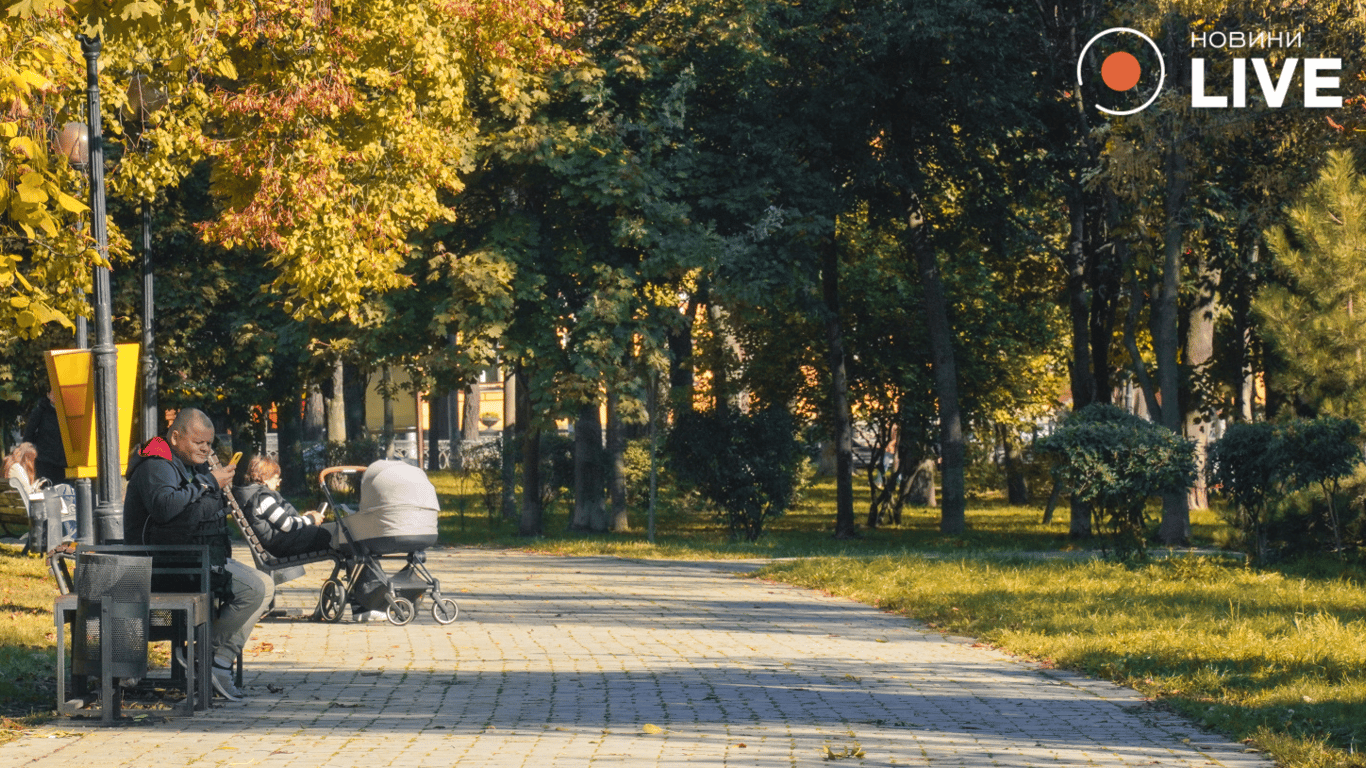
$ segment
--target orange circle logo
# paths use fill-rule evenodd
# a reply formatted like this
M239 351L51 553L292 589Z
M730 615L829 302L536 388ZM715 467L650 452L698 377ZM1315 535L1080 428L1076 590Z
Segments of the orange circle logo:
M1109 38L1102 47L1110 52L1101 60L1098 73L1092 68L1089 82L1094 83L1097 78L1108 90L1108 94L1091 92L1087 100L1095 109L1105 114L1115 116L1131 115L1142 111L1154 103L1163 89L1166 76L1166 66L1160 49L1152 38L1138 30L1126 27L1114 27L1097 32L1082 48L1075 64L1078 88L1087 89L1088 77L1085 70L1088 52L1102 39ZM1136 102L1146 96L1142 103Z
M1101 72L1103 82L1113 91L1127 91L1133 88L1139 81L1141 74L1141 67L1136 57L1127 52L1121 51L1110 54L1103 62Z

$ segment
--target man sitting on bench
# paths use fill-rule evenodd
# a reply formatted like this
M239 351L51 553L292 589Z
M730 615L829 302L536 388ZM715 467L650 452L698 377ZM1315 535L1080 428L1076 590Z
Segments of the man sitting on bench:
M231 466L210 471L208 464L215 432L211 421L201 410L186 408L179 411L166 436L154 438L135 453L128 465L128 483L123 511L125 541L130 544L197 544L210 546L213 588L221 606L213 624L213 658L212 683L216 693L232 701L240 701L244 694L235 686L230 669L260 617L271 603L274 587L271 578L250 565L231 559L227 523L227 500L224 489L231 483L235 468Z

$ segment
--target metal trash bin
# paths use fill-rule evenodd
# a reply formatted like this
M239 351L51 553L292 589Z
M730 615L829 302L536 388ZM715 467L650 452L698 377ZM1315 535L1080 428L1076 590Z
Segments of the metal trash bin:
M48 553L67 539L63 534L63 500L59 494L49 489L41 494L30 499L30 531L28 539L29 551L41 554Z
M150 612L152 558L81 552L78 556L73 580L77 597L76 621L72 633L72 674L98 678L102 700L101 717L106 721L119 716L119 693L117 680L138 680L146 676Z

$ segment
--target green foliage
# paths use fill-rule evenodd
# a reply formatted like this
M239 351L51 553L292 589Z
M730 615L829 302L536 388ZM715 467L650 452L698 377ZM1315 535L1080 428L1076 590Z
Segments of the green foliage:
M384 447L379 441L372 439L357 439L344 442L336 441L329 441L324 448L325 466L339 466L343 465L360 466L366 466L382 458L384 454Z
M1193 444L1159 425L1147 422L1110 405L1096 404L1078 411L1055 432L1035 443L1035 450L1054 459L1053 474L1069 488L1074 498L1091 505L1096 512L1100 529L1110 532L1117 554L1123 559L1145 556L1147 540L1145 507L1148 498L1169 492L1184 491L1193 481L1195 469Z
M1227 519L1239 532L1247 552L1261 561L1325 548L1342 549L1344 523L1352 524L1361 501L1345 506L1340 482L1362 463L1358 424L1345 419L1323 417L1312 420L1299 420L1283 424L1234 424L1210 448L1210 481L1233 502ZM1357 489L1353 483L1347 496L1355 500ZM1314 487L1316 494L1304 493ZM1353 516L1344 522L1344 513Z
M760 537L767 519L783 514L794 502L803 456L792 418L786 411L772 407L746 414L729 409L706 412L685 412L680 414L666 442L665 453L671 471L684 483L693 486L720 509L733 538L743 537L752 543Z
M1281 283L1268 285L1253 302L1264 321L1263 329L1284 367L1272 381L1322 413L1358 419L1366 418L1366 363L1362 360L1366 341L1366 325L1355 316L1366 311L1366 271L1361 270L1361 252L1366 246L1366 179L1361 176L1352 153L1334 149L1320 177L1303 192L1288 211L1288 225L1267 231L1266 237L1280 273Z
M503 487L502 466L502 435L492 440L480 442L468 448L462 447L464 472L471 473L476 477L480 491L480 498L486 509L490 520L499 519Z
M542 503L549 509L563 494L566 489L572 488L574 483L573 439L556 431L541 433L540 453L541 465L540 474Z
M1228 496L1233 506L1225 513L1229 523L1242 533L1245 544L1259 561L1266 560L1266 538L1264 528L1267 521L1268 505L1277 489L1280 472L1279 456L1273 449L1277 436L1277 426L1267 422L1231 424L1220 439L1208 447L1208 468L1210 485Z

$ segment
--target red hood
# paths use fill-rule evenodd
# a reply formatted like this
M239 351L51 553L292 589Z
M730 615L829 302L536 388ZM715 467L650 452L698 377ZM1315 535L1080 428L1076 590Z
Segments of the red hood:
M162 437L158 436L151 439L140 452L143 457L155 457L170 461L173 457L170 447Z

